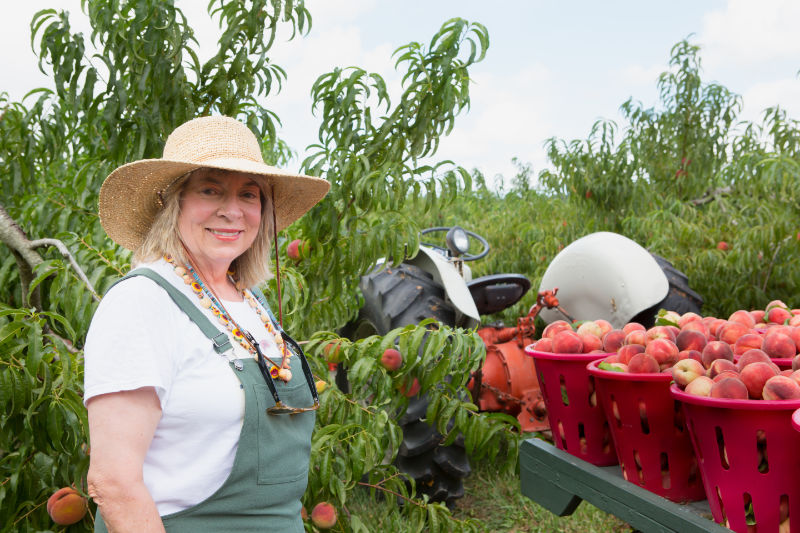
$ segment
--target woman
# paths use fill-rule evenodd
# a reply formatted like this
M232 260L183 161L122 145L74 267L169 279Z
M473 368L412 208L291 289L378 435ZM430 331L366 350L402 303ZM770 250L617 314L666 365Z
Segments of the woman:
M293 175L264 164L258 141L246 126L228 117L202 117L179 126L167 139L163 158L133 162L112 171L101 188L99 213L102 225L112 240L134 252L135 269L108 292L95 312L85 345L85 402L88 412L91 452L89 493L97 504L96 531L303 531L300 500L306 487L314 409L318 401L308 365L296 344L281 332L256 286L267 280L270 237L309 210L328 192L329 184L323 179Z

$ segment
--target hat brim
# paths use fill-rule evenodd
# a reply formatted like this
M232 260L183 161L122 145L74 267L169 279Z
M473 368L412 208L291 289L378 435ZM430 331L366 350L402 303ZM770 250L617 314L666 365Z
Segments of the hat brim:
M146 159L126 164L114 170L106 179L101 187L99 198L99 215L101 224L110 238L119 245L134 251L141 245L160 208L158 193L165 191L174 180L190 171L202 168L209 168L250 174L264 178L273 191L277 231L284 229L308 211L326 195L330 188L329 182L320 178L290 173L278 168L255 161L231 158L227 159L213 159L201 162L193 162L159 159Z

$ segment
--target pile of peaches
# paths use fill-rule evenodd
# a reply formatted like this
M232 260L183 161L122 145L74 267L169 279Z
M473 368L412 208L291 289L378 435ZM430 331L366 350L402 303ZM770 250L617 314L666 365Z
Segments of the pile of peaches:
M615 329L605 320L584 321L575 328L566 321L556 321L546 327L541 338L532 345L535 351L562 353L609 353L597 367L606 370L635 373L670 373L675 383L688 394L718 398L780 400L800 399L800 309L791 309L780 300L769 302L765 310L736 310L727 320L714 317L703 317L695 313L678 314L671 311L661 311L655 326L648 329L636 322L627 323L622 329Z

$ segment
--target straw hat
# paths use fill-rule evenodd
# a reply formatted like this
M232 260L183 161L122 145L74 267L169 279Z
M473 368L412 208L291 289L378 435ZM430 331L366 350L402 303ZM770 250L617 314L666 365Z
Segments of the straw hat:
M99 213L101 224L111 239L127 249L135 250L140 246L161 206L158 193L165 191L178 177L198 168L210 168L241 172L263 176L273 190L277 231L281 230L299 218L323 198L331 186L325 179L290 173L264 163L259 144L255 136L244 124L230 117L214 116L197 118L182 124L167 138L162 159L145 159L126 164L114 170L104 181L99 195Z

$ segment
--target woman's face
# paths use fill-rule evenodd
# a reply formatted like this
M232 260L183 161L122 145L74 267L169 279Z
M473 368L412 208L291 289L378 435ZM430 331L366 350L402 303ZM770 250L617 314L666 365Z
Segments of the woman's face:
M217 272L221 269L227 270L232 262L252 245L258 233L261 219L261 190L254 177L249 175L210 169L200 169L191 174L181 193L178 228L181 238L200 268Z

